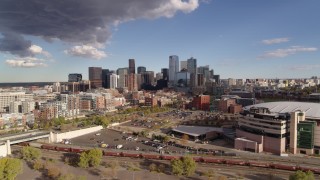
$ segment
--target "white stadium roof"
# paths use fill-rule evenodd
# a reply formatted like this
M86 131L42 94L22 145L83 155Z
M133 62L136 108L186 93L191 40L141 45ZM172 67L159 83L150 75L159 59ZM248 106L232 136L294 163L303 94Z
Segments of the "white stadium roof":
M263 107L267 108L273 113L290 113L299 110L306 112L306 118L309 119L316 119L320 120L320 103L299 102L286 101L280 102L273 102L257 104L244 107L244 110L248 110L252 107Z

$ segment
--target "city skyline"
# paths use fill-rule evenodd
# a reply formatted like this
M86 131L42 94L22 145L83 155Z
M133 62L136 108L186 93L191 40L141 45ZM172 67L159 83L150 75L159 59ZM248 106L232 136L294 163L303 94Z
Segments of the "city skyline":
M128 67L128 59L135 59L135 67L144 66L149 71L161 72L161 68L169 68L169 56L178 55L180 61L185 61L192 57L196 58L198 67L208 65L223 79L230 78L309 78L313 76L319 76L319 47L318 43L320 26L316 23L320 13L317 9L320 2L313 0L304 1L292 0L279 1L275 0L260 2L249 0L237 1L233 0L215 1L194 0L186 1L175 1L171 0L151 1L143 5L137 0L122 4L116 1L94 1L88 9L86 1L80 1L76 8L69 0L59 4L47 2L40 5L35 1L22 2L18 0L0 2L0 57L1 61L0 70L0 82L30 82L53 81L67 81L69 73L81 73L84 79L88 79L87 67L101 67L105 69L117 70L119 68ZM22 3L24 9L14 4Z

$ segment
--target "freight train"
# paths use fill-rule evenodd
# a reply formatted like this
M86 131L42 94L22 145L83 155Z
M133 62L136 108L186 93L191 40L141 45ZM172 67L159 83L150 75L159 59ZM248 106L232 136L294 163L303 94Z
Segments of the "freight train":
M303 171L312 171L313 173L320 174L320 168L303 167L296 165L283 164L264 162L260 162L249 160L250 161L232 159L218 158L208 157L192 156L195 161L201 163L209 163L220 164L231 165L246 166L264 168L269 168L281 170L292 171L302 170ZM103 150L103 155L106 156L122 157L139 158L158 160L170 160L182 158L182 156L172 155L149 154L144 153L124 152L109 151ZM42 149L55 151L66 152L79 153L89 150L87 149L78 148L70 147L64 147L53 145L46 144L32 143L25 142L18 145L25 146L31 146Z

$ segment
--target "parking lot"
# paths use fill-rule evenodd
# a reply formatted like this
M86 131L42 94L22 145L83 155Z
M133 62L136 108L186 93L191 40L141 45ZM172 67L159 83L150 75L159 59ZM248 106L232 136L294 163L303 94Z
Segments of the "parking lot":
M171 152L174 153L183 153L187 150L185 149L174 146L163 146L165 145L159 142L149 141L151 140L146 138L140 137L136 138L130 134L120 132L113 130L108 129L104 129L98 132L89 134L75 138L71 139L70 141L72 145L83 146L94 147L98 147L105 146L101 144L105 144L107 146L106 149L119 149L117 148L124 150L135 150L147 152L159 152L159 149L160 150L167 153ZM119 144L123 146L120 148ZM128 138L131 137L133 138Z

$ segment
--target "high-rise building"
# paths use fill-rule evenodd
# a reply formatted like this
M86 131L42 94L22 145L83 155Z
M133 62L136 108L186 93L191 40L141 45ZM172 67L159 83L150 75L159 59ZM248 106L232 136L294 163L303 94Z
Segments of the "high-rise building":
M68 82L78 82L82 81L82 74L76 73L72 73L68 75Z
M117 71L117 75L119 76L118 83L118 87L122 88L127 87L128 87L128 83L126 77L128 74L128 70L129 72L128 68L118 68Z
M187 61L180 61L180 71L184 69L187 69Z
M175 81L176 79L176 73L179 72L179 57L175 55L171 55L173 56L169 56L169 82L171 83Z
M205 65L207 66L202 66L198 67L198 74L203 74L204 80L204 84L207 80L208 82L210 78L210 74L209 65Z
M187 69L190 74L190 85L191 87L195 87L197 84L197 60L195 58L191 57L191 58L187 60Z
M104 88L109 88L108 79L107 81L108 76L110 73L109 69L102 69L102 84Z
M154 71L147 71L141 74L142 84L147 85L153 85L154 83Z
M93 88L97 88L102 87L102 68L100 67L89 67L89 79L91 83L91 87Z
M117 88L118 84L117 86L118 79L118 75L117 75L113 73L109 75L110 83L109 81L110 87L109 88L113 89Z
M192 57L191 58L187 60L187 69L190 74L193 73L197 73L197 59L196 59Z
M133 73L134 75L135 73L135 59L129 59L129 74Z
M169 69L167 68L163 68L162 67L161 72L163 76L163 79L166 80L168 80L169 73Z
M144 72L146 72L146 67L140 66L137 68L137 73L140 74Z
M128 90L131 91L138 90L137 78L135 72L135 60L133 59L129 59L129 72L127 76L128 86Z
M128 84L127 88L128 86L128 91L134 91L138 90L138 87L137 78L136 74L131 73L127 75L126 76L126 77Z

